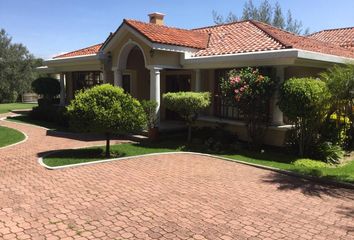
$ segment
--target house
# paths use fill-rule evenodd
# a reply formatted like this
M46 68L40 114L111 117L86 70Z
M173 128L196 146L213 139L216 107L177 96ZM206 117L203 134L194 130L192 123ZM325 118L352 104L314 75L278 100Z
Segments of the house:
M329 29L320 31L309 35L309 37L318 40L325 42L331 43L345 48L354 51L354 27L346 27L348 28Z
M164 26L164 14L152 12L149 16L149 23L125 19L115 32L110 34L104 43L60 55L46 61L42 71L53 74L60 74L61 92L61 104L67 103L74 98L75 91L103 83L108 83L122 87L133 96L139 99L151 99L157 101L159 106L157 113L162 121L172 120L176 118L175 114L165 109L161 100L161 94L166 92L185 91L208 91L212 93L212 106L199 120L199 124L213 125L218 122L226 124L229 129L235 130L241 139L247 138L245 125L242 121L242 116L236 107L226 105L220 98L219 79L225 74L228 69L250 66L259 68L263 74L268 75L280 83L292 77L301 77L314 76L335 64L343 64L354 60L354 51L340 46L340 44L321 41L314 36L309 37L299 36L257 21L244 21L189 30ZM277 105L277 94L275 94L270 107L272 125L268 130L266 137L266 143L274 145L283 145L285 133L289 126L284 123L284 117Z

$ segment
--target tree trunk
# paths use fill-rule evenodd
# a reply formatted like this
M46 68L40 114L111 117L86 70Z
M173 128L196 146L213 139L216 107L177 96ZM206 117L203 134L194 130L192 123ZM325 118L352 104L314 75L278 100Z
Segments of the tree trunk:
M105 156L108 160L110 157L110 133L106 133L106 147Z
M304 155L304 125L303 120L301 117L300 124L300 133L299 148L299 154L302 158Z
M191 140L191 136L192 128L191 124L188 124L188 135L187 140L190 144Z

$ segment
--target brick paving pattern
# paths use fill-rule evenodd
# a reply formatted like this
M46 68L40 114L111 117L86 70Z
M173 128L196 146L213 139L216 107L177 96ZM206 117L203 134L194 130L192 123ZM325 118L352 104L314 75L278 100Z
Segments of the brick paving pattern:
M46 151L100 144L96 141L87 141L51 136L43 129L31 126L1 121L0 124L18 129L26 133L29 137L28 141L16 146L0 150L0 239L211 239L215 240L241 239L354 239L354 191L315 184L307 181L244 165L201 156L179 155L157 156L118 161L60 170L46 170L37 163L37 156Z

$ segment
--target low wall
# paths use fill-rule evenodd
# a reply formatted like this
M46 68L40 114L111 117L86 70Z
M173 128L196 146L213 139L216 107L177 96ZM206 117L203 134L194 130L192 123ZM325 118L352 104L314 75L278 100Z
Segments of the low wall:
M236 134L240 140L247 141L249 140L245 123L239 121L235 121L223 119L221 119L214 117L202 117L197 120L196 125L202 127L214 127L220 124L224 125L226 130ZM268 145L282 147L285 143L286 132L292 127L289 125L284 125L282 126L270 126L267 130L264 140L264 144Z
M37 94L33 93L26 93L22 95L22 102L27 103L31 103L36 102L38 101L38 97L39 97Z

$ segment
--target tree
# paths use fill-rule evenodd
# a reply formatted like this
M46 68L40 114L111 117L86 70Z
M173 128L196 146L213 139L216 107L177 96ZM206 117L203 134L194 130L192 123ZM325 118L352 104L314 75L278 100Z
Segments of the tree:
M302 22L293 18L290 10L288 10L286 18L284 18L280 4L277 1L273 7L268 0L263 0L257 8L254 4L252 0L248 0L244 5L242 13L242 17L239 19L236 14L230 12L228 16L233 16L225 18L220 14L213 10L213 17L215 24L220 24L232 22L239 20L255 20L266 23L285 30L298 34L306 34L310 33L308 28L303 32L302 26Z
M284 29L285 27L285 22L281 7L279 3L277 1L275 4L274 10L274 14L273 18L272 25L281 29Z
M268 77L260 74L259 70L249 67L239 70L233 69L228 72L227 76L222 78L220 86L223 98L231 105L238 107L244 116L248 132L249 137L252 141L253 147L259 147L262 143L266 128L268 126L269 116L269 108L268 108L270 100L274 92L274 81Z
M204 92L202 93L198 92L178 92L174 93L167 93L163 95L163 100L165 104L166 108L176 112L187 122L188 128L188 142L192 141L191 140L191 131L192 125L198 117L199 113L210 105L210 92Z
M13 102L17 100L20 95L26 92L31 90L31 82L39 75L34 69L42 64L42 59L35 59L33 55L29 53L26 47L21 44L14 44L11 42L12 40L6 33L4 29L0 29L0 102Z
M313 147L316 142L321 124L327 111L327 107L330 94L326 85L323 81L311 78L293 78L284 82L280 88L279 95L279 100L278 104L280 109L289 119L294 124L295 138L299 147L299 155L304 156L308 151L310 147Z
M252 0L250 0L244 4L242 19L241 17L242 21L243 20L258 19L258 10L253 4Z
M260 5L258 9L258 20L265 23L270 24L271 24L273 12L272 11L272 7L269 2L268 0L264 0Z
M67 108L67 113L69 117L69 124L74 129L83 132L91 132L105 134L106 138L106 158L110 158L110 139L113 134L123 134L141 130L146 124L146 117L140 102L124 92L122 88L112 86L108 84L104 84L86 90L82 90L76 94L74 99Z

